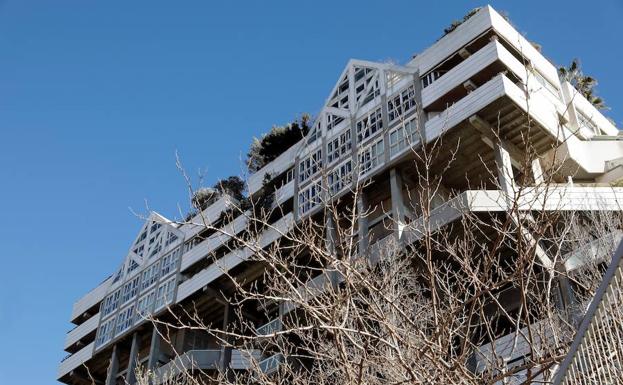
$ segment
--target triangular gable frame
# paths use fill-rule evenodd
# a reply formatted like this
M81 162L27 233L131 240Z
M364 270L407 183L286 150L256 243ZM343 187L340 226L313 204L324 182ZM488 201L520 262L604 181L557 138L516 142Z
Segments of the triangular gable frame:
M151 258L168 250L167 246L162 246L160 250L155 254L151 256L149 255L151 251L148 244L151 235L159 231L157 242L165 243L168 232L174 233L179 239L183 239L184 235L172 222L157 212L151 212L149 216L141 227L137 235L134 239L122 263L114 275L112 285L115 289L128 275L128 268L133 261L139 266L134 270L139 271L141 266L148 264ZM142 246L144 247L142 255L135 253L135 250ZM156 223L161 225L158 228L152 231L151 228Z
M327 115L333 115L345 119L349 119L356 116L358 110L363 106L357 98L355 76L355 72L357 68L369 68L376 72L372 77L372 79L365 87L361 94L361 101L364 101L372 86L378 81L379 94L384 93L387 88L387 75L391 73L399 74L399 76L411 76L416 72L416 68L403 67L392 63L380 63L363 60L351 59L347 64L339 76L337 81L331 90L322 107L315 119L312 125L312 129L305 138L305 145L300 148L298 155L306 152L307 147L314 147L318 144L318 140L327 133ZM341 108L336 108L331 105L340 86L346 77L348 80L348 110ZM394 84L400 83L400 80Z

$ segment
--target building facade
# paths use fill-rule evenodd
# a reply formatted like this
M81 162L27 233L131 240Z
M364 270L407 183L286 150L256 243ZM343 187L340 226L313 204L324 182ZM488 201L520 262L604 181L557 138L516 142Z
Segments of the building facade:
M350 60L314 121L307 136L247 179L249 196L274 191L273 206L281 209L258 239L259 247L267 247L302 220L321 215L326 198L346 197L360 184L367 184L356 204L367 208L384 207L359 220L359 234L371 234L359 240L362 251L396 237L407 243L416 241L418 234L400 225L417 222L418 212L409 206L409 192L415 188L412 163L415 150L443 138L448 144L461 138L460 163L448 172L443 186L459 194L435 207L436 226L442 227L458 219L451 202L464 201L469 211L507 211L504 194L509 194L517 180L518 165L528 152L523 133L530 126L530 151L537 156L532 161L532 182L537 186L553 163L557 168L556 205L567 210L619 210L623 199L623 188L609 186L623 176L623 146L618 129L586 100L570 83L560 79L556 68L500 14L488 6L480 9L456 28L404 65ZM69 355L59 365L58 380L70 384L134 382L133 372L138 364L160 373L195 366L205 370L247 370L254 358L266 372L280 364L280 357L264 356L261 350L250 352L223 349L214 339L190 332L174 336L175 348L162 343L162 337L146 316L169 318L171 309L191 308L204 312L209 322L227 325L232 309L217 293L227 285L224 271L256 276L262 272L247 262L252 251L244 246L231 251L231 237L245 231L249 218L243 214L223 224L224 232L206 231L205 222L217 227L226 212L239 202L225 194L191 220L180 224L153 213L146 221L118 271L76 302L70 320L75 326L67 335L64 348ZM257 320L258 331L275 327L273 315L265 314ZM394 230L381 225L389 215L398 225ZM579 259L570 258L565 269L577 269ZM498 180L490 181L488 170L498 169ZM450 144L438 156L450 156L453 148ZM543 256L542 264L554 263Z

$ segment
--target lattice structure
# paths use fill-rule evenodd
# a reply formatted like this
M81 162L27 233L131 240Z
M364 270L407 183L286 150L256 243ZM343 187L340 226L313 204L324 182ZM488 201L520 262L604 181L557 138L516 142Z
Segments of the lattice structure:
M579 329L567 357L561 366L554 385L600 385L621 384L623 379L623 243L618 249L599 289L589 308Z

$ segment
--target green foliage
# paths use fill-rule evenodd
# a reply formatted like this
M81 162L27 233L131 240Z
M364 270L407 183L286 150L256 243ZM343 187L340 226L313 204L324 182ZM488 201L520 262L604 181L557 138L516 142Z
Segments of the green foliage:
M244 198L245 184L241 178L237 176L231 176L227 178L219 181L213 187L222 194L226 194L231 196L240 202Z
M577 58L572 60L571 64L568 67L562 66L558 68L559 74L562 79L567 81L575 87L593 106L599 110L604 110L608 108L603 99L596 95L594 88L598 83L596 79L583 73L579 60Z
M201 188L197 190L194 194L192 198L192 204L195 209L199 210L203 210L213 203L221 196L221 192L214 188L206 187L208 188Z
M444 29L444 34L442 37L452 32L453 31L466 21L475 14L481 9L481 7L477 7L468 12L461 20L454 20L451 24L451 25Z
M276 158L304 137L309 131L310 115L304 114L300 119L285 126L275 126L266 134L259 138L254 139L247 155L247 165L249 172L254 173Z

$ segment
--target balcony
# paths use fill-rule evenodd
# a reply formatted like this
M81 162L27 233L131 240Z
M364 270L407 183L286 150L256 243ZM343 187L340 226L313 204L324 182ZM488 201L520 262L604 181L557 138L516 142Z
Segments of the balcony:
M236 235L245 228L248 222L248 216L241 214L228 224L205 240L198 244L189 251L183 255L181 265L181 271L184 271L198 261L208 257L210 253L215 250L230 239L232 235Z
M261 326L256 329L256 333L259 335L269 335L283 330L283 324L281 319L277 318Z
M197 370L214 370L218 369L220 363L222 350L218 349L209 349L207 350L191 350L182 354L171 361L155 370L155 376L158 384L188 371ZM243 370L252 368L254 362L260 361L261 353L259 350L248 351L234 350L232 352L230 366L233 369Z
M57 378L61 378L72 371L80 366L91 358L93 354L94 348L94 341L81 349L77 352L69 356L61 362L58 370L58 374Z
M74 303L71 316L71 320L74 321L88 310L101 302L106 295L108 289L113 281L112 277L111 276L76 302Z
M202 270L186 281L180 284L178 288L177 298L177 302L181 301L221 276L226 272L252 257L253 250L247 247L242 249L234 250L213 263L207 268ZM262 233L257 241L257 247L263 248L276 240L291 229L293 224L293 217L291 212L280 219Z
M100 313L97 313L89 318L87 321L81 324L73 329L67 334L64 347L66 350L91 333L94 333L97 328L100 316Z
M279 366L285 361L284 356L280 353L279 353L263 360L259 364L259 370L266 375L273 373L278 370Z

